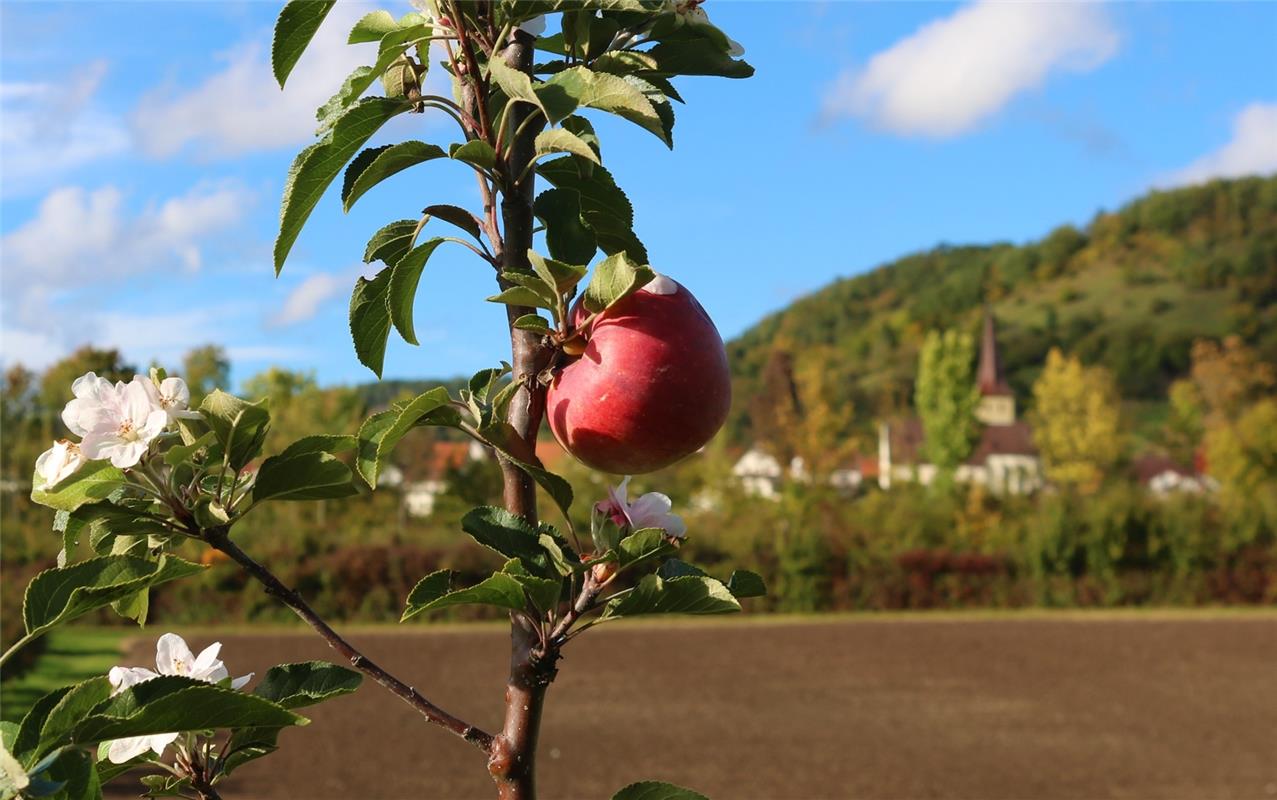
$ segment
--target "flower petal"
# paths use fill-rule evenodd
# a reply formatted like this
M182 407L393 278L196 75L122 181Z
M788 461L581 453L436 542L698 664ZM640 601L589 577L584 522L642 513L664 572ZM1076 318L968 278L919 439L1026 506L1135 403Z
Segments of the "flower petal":
M173 742L179 737L180 733L176 732L170 733L158 734L147 737L149 746L157 755L162 755L166 747Z
M130 737L132 738L119 739L111 741L108 750L108 758L111 763L122 764L140 755L150 749L150 737Z
M108 679L114 689L113 694L117 694L139 683L159 677L157 673L145 668L137 667L125 667L115 666L108 672Z
M238 678L233 679L231 683L231 689L240 689L252 679L255 673L251 672Z
M156 662L159 672L164 675L188 675L195 660L194 655L183 638L176 634L169 632L161 636L157 642L157 651Z
M658 527L660 523L672 508L672 501L668 496L661 493L653 492L642 495L630 506L629 513L632 522L636 528L651 527Z
M195 659L192 666L192 673L198 673L214 669L222 664L217 657L221 647L221 642L214 642L199 653Z

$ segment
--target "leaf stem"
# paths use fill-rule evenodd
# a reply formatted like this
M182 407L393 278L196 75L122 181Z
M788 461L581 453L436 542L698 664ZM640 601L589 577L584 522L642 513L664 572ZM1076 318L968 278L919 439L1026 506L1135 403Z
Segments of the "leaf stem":
M429 721L442 727L488 754L493 748L493 736L447 712L430 701L417 691L375 663L336 632L312 609L298 593L281 582L269 569L252 558L230 539L227 527L206 529L204 538L209 544L235 561L264 586L267 593L287 606L317 632L330 646L344 657L357 669L413 707Z

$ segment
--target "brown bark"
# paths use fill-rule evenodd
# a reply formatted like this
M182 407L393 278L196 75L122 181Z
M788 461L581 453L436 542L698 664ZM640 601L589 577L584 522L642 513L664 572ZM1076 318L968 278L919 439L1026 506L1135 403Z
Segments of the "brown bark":
M530 800L535 797L535 762L538 736L546 690L554 677L557 652L543 644L540 631L523 615L512 615L510 671L505 695L506 707L503 729L493 740L488 767L502 800ZM500 262L504 271L528 271L527 252L532 242L535 173L526 169L534 157L534 140L541 126L534 122L523 126L529 115L540 113L527 103L513 104L505 129L520 132L509 144L509 154L504 160L504 183L500 208L503 226ZM545 406L545 390L537 380L549 354L536 333L515 329L512 321L534 309L508 306L511 337L513 378L523 384L511 403L507 421L529 451L533 453ZM532 478L512 463L502 461L503 496L506 509L535 524L537 520L536 486ZM526 72L532 64L533 37L516 30L504 52L506 64Z

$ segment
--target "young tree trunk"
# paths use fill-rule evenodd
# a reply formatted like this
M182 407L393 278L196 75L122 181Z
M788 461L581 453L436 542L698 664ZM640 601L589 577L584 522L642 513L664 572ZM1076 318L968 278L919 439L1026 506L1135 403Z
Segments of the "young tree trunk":
M506 705L504 727L494 739L488 766L502 800L530 800L535 797L535 757L544 696L554 676L557 654L545 651L539 631L521 616L512 615L512 646L510 670L505 697ZM534 158L533 142L541 126L530 124L512 141L506 164L506 183L500 200L504 242L499 256L503 270L529 270L527 251L532 245L534 183L536 178L532 172L515 182ZM513 328L513 320L536 309L508 306L514 380L524 383L512 401L507 421L527 446L527 452L533 452L545 407L545 388L536 381L548 355L536 333ZM513 464L502 461L504 503L507 510L537 524L536 486L532 478ZM516 30L504 52L506 64L525 72L531 69L534 38ZM507 131L519 131L526 118L536 110L521 103L513 105Z

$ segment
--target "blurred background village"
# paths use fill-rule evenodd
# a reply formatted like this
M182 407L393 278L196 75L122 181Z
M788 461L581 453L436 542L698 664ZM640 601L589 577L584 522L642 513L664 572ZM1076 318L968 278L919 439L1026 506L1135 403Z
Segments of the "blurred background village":
M1078 228L1066 225L1027 245L935 247L805 296L728 343L736 399L728 426L710 446L669 470L635 479L636 489L665 491L688 522L693 558L725 574L738 566L762 572L771 591L752 611L777 612L983 607L1274 604L1277 589L1277 178L1245 178L1150 194ZM464 509L500 498L499 469L483 449L424 428L403 441L376 494L320 504L273 504L243 522L246 538L329 619L366 622L397 621L403 598L421 575L448 566L467 580L483 575L484 556L455 526ZM3 608L16 609L29 577L53 563L51 517L27 499L33 460L62 430L59 415L72 379L88 371L125 379L149 364L127 363L118 351L85 346L38 374L13 363L2 384ZM315 431L354 431L363 417L437 380L320 387L310 374L273 367L242 382L241 395L270 398L274 423L265 452ZM247 582L243 572L194 549L186 556L212 564L206 580L171 583L153 594L150 617L155 625L286 621L290 613ZM197 396L229 382L226 351L211 343L164 367L184 376ZM579 525L607 486L563 453L547 432L537 448L544 463L577 486ZM15 639L20 615L4 613L4 639ZM455 617L484 613L465 607Z

